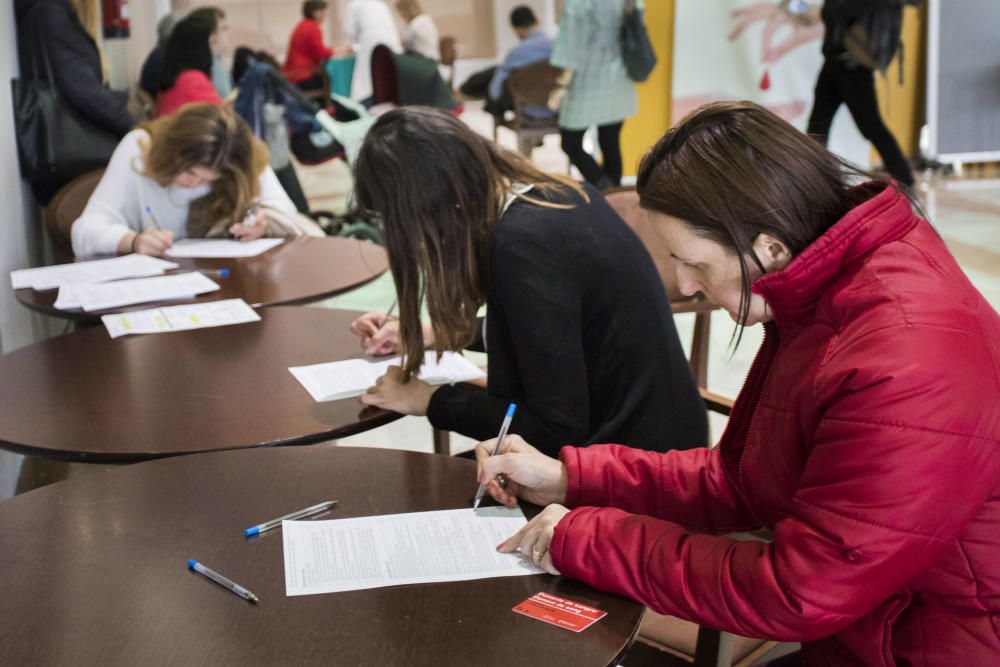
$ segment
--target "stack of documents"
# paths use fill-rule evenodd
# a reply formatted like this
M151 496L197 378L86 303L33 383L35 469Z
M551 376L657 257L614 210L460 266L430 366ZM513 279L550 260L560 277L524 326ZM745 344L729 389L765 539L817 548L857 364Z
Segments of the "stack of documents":
M102 316L102 320L112 338L133 334L156 333L231 325L257 321L261 319L257 312L241 299L230 299L204 303L156 308Z
M324 521L284 521L282 525L286 587L286 595L290 596L358 590L405 584L458 581L498 577L531 575L545 573L519 554L500 554L495 547L526 525L526 519L519 508L488 507L400 514Z
M401 365L401 357L378 361L363 359L355 359L289 368L289 370L317 402L336 400L361 395L394 365ZM439 361L435 353L428 351L418 377L429 384L442 384L485 379L486 373L459 354L454 352L445 352Z
M131 254L113 258L11 271L11 278L13 289L32 288L39 291L53 289L66 285L75 285L97 283L128 278L136 278L161 275L168 270L177 268L178 264L149 256L138 254Z
M171 248L166 251L165 256L179 258L241 258L257 256L284 242L283 238L264 238L246 242L226 239L186 239L175 242Z
M152 278L122 280L105 283L61 286L54 306L59 309L68 309L81 308L85 311L105 310L144 302L189 299L200 294L221 289L219 285L200 273L192 272Z

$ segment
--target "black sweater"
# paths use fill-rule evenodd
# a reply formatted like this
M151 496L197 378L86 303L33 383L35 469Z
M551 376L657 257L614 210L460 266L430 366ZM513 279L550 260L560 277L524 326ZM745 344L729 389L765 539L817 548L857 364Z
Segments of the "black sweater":
M575 194L558 195L556 201L576 203L575 209L559 210L516 201L491 230L487 248L487 305L488 393L444 385L433 394L427 414L433 426L479 439L495 438L509 401L519 404L510 431L552 456L564 445L620 443L651 450L684 449L707 444L707 418L676 331L663 285L644 245L597 191L587 185L589 204Z
M55 81L51 82L70 105L91 121L121 137L133 128L134 120L127 111L125 96L112 91L103 84L100 56L96 45L65 0L16 0L15 7L16 13L20 74L22 78L48 78L43 65L43 49L47 52ZM39 41L37 29L44 35L44 41Z

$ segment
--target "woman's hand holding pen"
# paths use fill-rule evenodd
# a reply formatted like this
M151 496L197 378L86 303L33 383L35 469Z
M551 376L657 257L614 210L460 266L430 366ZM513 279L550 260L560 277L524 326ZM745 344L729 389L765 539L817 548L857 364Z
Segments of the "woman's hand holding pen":
M230 234L236 237L241 241L246 242L261 238L266 232L268 227L266 217L263 211L258 210L253 215L242 222L231 225L229 229Z
M378 379L375 385L369 388L366 393L361 396L362 403L408 415L421 416L426 415L431 396L437 388L413 377L409 381L404 383L402 369L398 366L390 366L386 374Z
M173 233L167 230L155 229L149 229L124 237L119 243L119 254L135 253L160 257L173 245Z
M374 312L369 312L355 319L350 326L350 331L361 338L361 345L367 354L375 356L381 356L399 353L399 322L397 318L387 317L384 313ZM425 346L433 346L433 330L429 324L422 324L422 330Z
M515 507L519 498L537 505L546 505L565 502L567 483L567 470L561 461L543 454L516 435L508 435L505 440L506 450L495 456L491 456L495 443L495 439L479 443L476 448L478 482L485 484L487 490L496 501L508 507ZM501 486L499 475L503 475L505 484Z

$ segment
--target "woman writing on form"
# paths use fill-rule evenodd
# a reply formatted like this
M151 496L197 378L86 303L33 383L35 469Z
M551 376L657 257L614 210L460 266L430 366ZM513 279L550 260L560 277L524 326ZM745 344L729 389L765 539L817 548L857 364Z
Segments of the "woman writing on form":
M253 136L248 126L231 109L208 104L192 104L173 115L152 122L127 134L118 145L100 182L70 233L75 256L138 253L160 256L179 238L204 236L226 231L246 241L262 236L267 228L267 218L261 211L247 217L257 202L291 213L296 210L269 165L267 147Z
M383 114L368 133L355 166L357 201L383 219L390 265L397 290L400 320L386 323L383 314L370 313L352 325L370 353L403 353L403 368L393 368L363 399L366 403L408 414L427 415L433 426L482 439L493 435L510 401L519 406L511 428L553 453L566 443L584 444L619 439L637 447L664 449L703 446L707 440L706 415L675 330L663 285L642 242L593 188L541 172L522 157L499 148L444 111L409 106ZM457 350L474 345L489 351L488 391L469 392L453 386L432 387L410 376L420 368L426 350ZM433 324L422 326L419 314L425 302ZM485 326L476 317L482 305L488 306Z
M639 600L659 612L745 636L803 642L803 665L990 665L1000 654L1000 560L1000 318L964 275L941 239L893 183L873 181L776 116L752 103L720 103L701 108L667 133L643 160L638 176L639 199L676 261L678 283L687 294L700 291L727 310L740 327L763 324L766 335L717 449L653 454L612 445L562 450L557 461L513 437L509 454L489 458L492 442L479 445L480 477L496 500L513 505L517 497L550 506L499 549L520 551L546 568ZM721 534L763 528L773 530L774 543L738 541ZM505 491L494 480L502 472L511 480Z

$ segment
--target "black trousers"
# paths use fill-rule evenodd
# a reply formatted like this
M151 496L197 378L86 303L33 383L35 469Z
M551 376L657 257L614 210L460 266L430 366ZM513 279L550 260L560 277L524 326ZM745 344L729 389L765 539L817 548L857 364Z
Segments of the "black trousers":
M472 74L460 87L460 91L464 97L471 99L488 98L488 86L496 70L495 66Z
M603 157L603 166L598 164L591 155L583 149L583 138L586 130L560 130L562 148L573 164L581 173L586 181L599 189L603 189L620 185L622 174L622 161L620 145L620 136L622 122L598 126L598 141Z
M856 125L864 137L872 143L881 156L885 167L892 177L902 184L909 186L913 184L914 178L908 163L894 137L882 119L878 106L873 71L864 67L848 67L836 60L826 60L816 83L814 101L807 132L826 146L834 117L841 104L846 104Z

